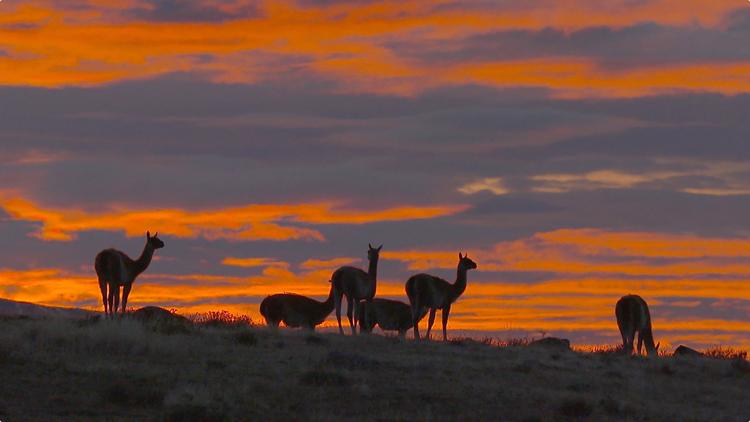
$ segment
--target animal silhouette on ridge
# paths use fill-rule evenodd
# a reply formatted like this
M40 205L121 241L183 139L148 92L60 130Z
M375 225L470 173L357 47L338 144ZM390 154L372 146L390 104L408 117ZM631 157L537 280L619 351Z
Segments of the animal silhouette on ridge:
M334 306L334 289L332 285L329 294L327 301L321 302L308 297L292 293L275 294L267 297L261 302L260 311L268 326L278 327L282 320L287 327L302 327L314 331L316 326L322 323L333 310Z
M447 340L447 324L452 303L456 301L466 289L468 270L477 269L477 264L468 258L468 254L464 256L459 252L459 258L456 281L452 284L443 279L424 273L415 275L409 278L405 285L405 289L411 305L412 317L415 339L419 341L420 337L418 323L427 308L430 311L427 333L428 340L437 309L442 309L443 341Z
M341 267L334 272L331 279L335 292L334 298L337 320L340 333L343 334L343 329L341 323L341 304L342 296L346 296L347 302L347 315L353 335L356 334L357 316L360 301L364 300L370 302L376 294L377 276L377 270L379 255L383 245L377 248L373 248L369 243L368 256L369 266L367 272L355 267L347 266Z
M127 301L134 281L141 273L147 269L151 262L155 251L164 247L165 243L158 238L158 232L153 236L146 232L146 243L140 257L136 260L131 259L127 254L115 249L105 249L97 254L95 260L95 268L99 283L105 315L116 316L120 300L120 287L123 287L122 294L122 315L126 312Z
M659 344L654 345L650 314L647 303L640 296L634 295L626 295L619 299L616 305L615 313L617 320L618 327L622 336L624 353L632 354L634 350L634 341L636 333L638 334L638 341L637 350L640 355L644 342L646 350L648 356L658 355Z
M406 332L413 327L413 323L410 305L400 301L380 298L375 298L370 302L364 301L359 304L359 313L358 311L360 331L366 333L371 333L376 324L384 331L390 330L398 332L400 338L405 338ZM421 320L427 312L426 307L417 318Z

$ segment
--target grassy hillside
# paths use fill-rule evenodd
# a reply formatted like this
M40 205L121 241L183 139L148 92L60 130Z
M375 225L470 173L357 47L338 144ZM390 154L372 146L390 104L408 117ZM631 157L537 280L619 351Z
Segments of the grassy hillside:
M289 330L274 331L237 324L142 323L134 320L100 321L2 319L0 325L0 421L97 420L227 420L465 420L470 419L522 421L572 420L648 420L667 421L750 420L750 372L747 361L700 358L631 358L612 353L582 353L524 345L499 347L469 340L418 343L379 336L354 337Z

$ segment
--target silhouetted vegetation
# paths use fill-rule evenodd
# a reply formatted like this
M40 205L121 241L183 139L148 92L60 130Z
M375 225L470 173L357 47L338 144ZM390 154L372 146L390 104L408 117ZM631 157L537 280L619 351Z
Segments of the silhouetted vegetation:
M193 323L200 326L224 328L229 328L253 326L256 325L250 317L246 315L236 315L224 310L218 311L211 311L193 314L188 317Z
M748 352L731 347L720 346L716 346L708 349L703 352L704 356L712 358L729 360L738 359L744 360L747 359L747 353Z

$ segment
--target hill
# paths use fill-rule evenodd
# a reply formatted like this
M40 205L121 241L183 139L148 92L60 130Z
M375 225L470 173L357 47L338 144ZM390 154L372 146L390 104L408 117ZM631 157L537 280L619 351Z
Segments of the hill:
M94 318L86 320L0 318L0 420L46 421L51 420L166 420L170 421L315 420L497 420L522 421L571 420L643 420L668 421L747 420L750 410L746 400L750 385L748 362L703 358L655 358L627 357L612 353L581 353L558 348L523 346L500 347L466 339L446 343L405 341L376 335L353 337L282 329L278 331L207 319L198 324L178 320L143 322L128 318L113 321Z
M82 319L98 313L76 308L68 308L47 306L26 302L21 302L0 298L0 317L16 317L20 316L34 318L61 318Z

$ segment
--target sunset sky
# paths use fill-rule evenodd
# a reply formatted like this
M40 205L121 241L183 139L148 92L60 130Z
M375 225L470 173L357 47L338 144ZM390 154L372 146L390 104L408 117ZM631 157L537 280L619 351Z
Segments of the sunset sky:
M224 309L258 318L258 303L268 294L289 291L324 298L332 271L342 265L366 266L367 244L383 245L377 295L406 300L403 284L411 274L424 271L454 281L459 251L467 252L480 268L470 273L467 291L451 311L450 330L499 336L562 335L581 345L619 342L613 304L625 293L639 294L650 304L656 340L669 344L750 346L750 2L737 0L399 1L388 2L324 0L268 1L236 0L5 0L0 3L0 297L43 304L102 309L93 263L97 251L113 246L137 258L148 230L158 231L166 246L132 288L131 306L157 305L189 312Z

